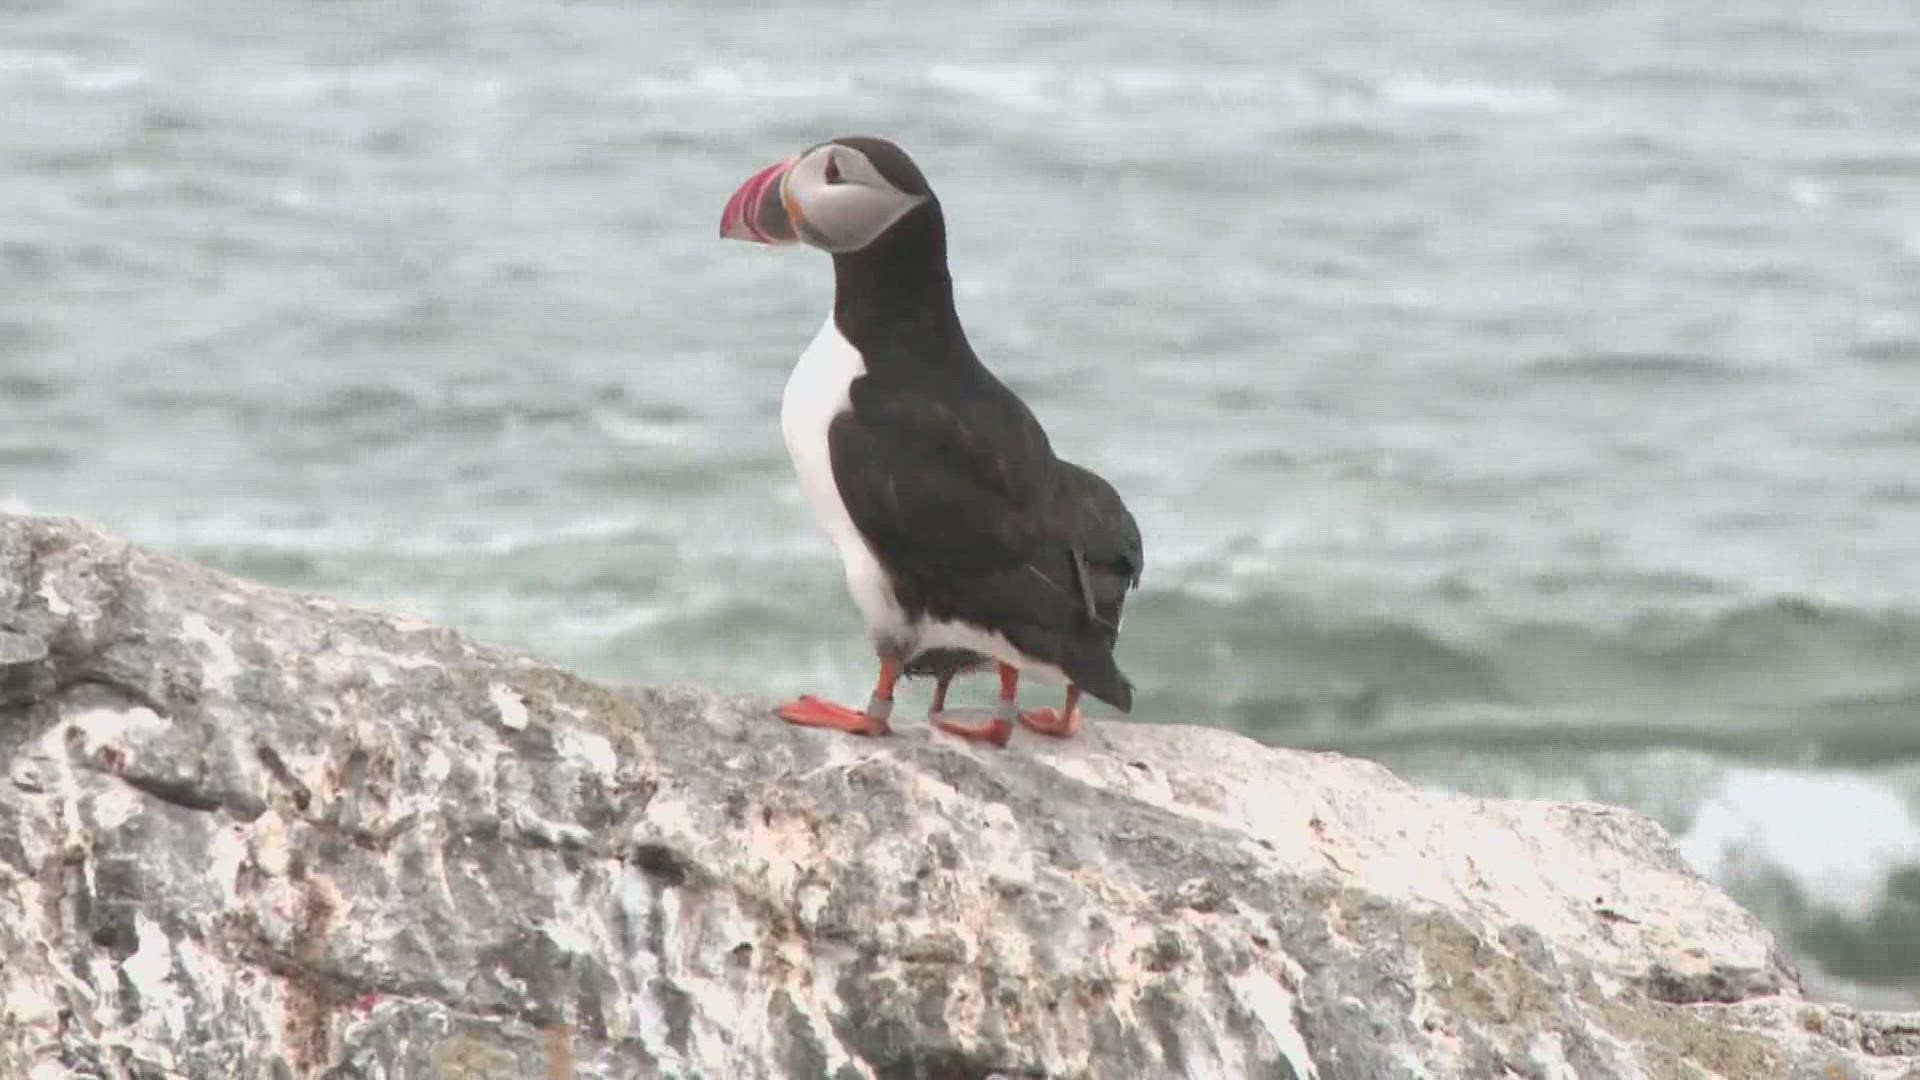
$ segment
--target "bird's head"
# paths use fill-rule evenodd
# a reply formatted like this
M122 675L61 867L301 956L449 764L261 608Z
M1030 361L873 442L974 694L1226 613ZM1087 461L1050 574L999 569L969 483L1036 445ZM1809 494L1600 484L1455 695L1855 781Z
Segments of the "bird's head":
M837 255L863 251L912 215L936 203L923 174L906 153L887 139L850 135L815 145L798 155L758 171L741 184L725 204L720 229L720 237L774 245L805 243Z

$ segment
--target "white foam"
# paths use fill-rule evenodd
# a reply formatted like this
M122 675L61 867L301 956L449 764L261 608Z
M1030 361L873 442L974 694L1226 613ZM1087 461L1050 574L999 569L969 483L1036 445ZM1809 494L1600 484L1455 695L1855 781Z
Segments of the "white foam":
M622 446L662 448L711 447L712 441L705 432L695 425L687 422L654 420L628 415L619 410L599 406L589 411L588 417L599 432Z
M331 520L315 524L277 522L250 515L219 514L177 519L153 518L132 522L128 529L151 544L179 548L263 547L315 556L382 555L429 559L480 553L502 556L515 555L550 544L612 540L646 534L658 516L636 513L586 513L557 524L542 522L519 528L505 527L477 516L437 522L434 530L358 519Z
M936 89L971 97L1020 113L1043 114L1090 109L1131 113L1143 104L1199 99L1221 103L1287 102L1293 109L1312 114L1348 114L1356 111L1479 112L1500 115L1536 115L1560 111L1566 101L1558 90L1546 85L1490 83L1436 78L1418 74L1310 71L1281 73L1250 69L1134 68L1115 70L1053 68L1045 66L938 63L927 69L926 82Z
M302 101L331 96L390 96L412 90L431 87L442 82L425 68L389 67L310 68L272 75L255 82L251 88L277 98Z
M1385 78L1378 86L1382 100L1388 105L1418 111L1474 111L1512 115L1534 115L1555 112L1565 103L1557 90L1543 86L1511 86L1470 82L1438 80L1415 76Z
M1891 870L1920 862L1920 826L1899 793L1882 780L1851 773L1809 774L1782 770L1737 768L1726 773L1718 790L1707 796L1679 844L1690 864L1721 881L1764 867L1776 868L1790 876L1811 902L1859 918L1867 916L1880 901Z
M1171 68L1078 69L1004 64L937 63L928 68L925 81L933 87L1025 112L1050 113L1077 106L1100 106L1129 111L1144 103L1197 98L1218 101L1264 102L1270 100L1279 85L1265 69Z
M1057 73L1036 69L1002 66L987 67L943 63L933 65L927 72L927 81L935 88L971 96L998 106L1024 112L1036 113L1060 111L1065 84Z
M143 68L97 65L77 56L62 53L41 51L0 51L0 75L18 75L34 78L52 77L65 88L85 92L110 92L145 83L150 76Z
M1804 206L1815 207L1827 205L1831 200L1829 189L1824 183L1808 178L1796 178L1789 184L1789 192L1794 202Z
M489 554L511 555L549 545L584 541L592 542L617 540L646 532L649 521L646 515L636 514L586 515L560 524L541 524L521 529L493 529L475 540L455 540L456 545L477 547Z
M682 74L640 76L628 84L627 93L632 96L651 99L728 98L785 100L847 95L854 89L853 79L843 73L824 78L777 74L761 63L737 66L704 65Z

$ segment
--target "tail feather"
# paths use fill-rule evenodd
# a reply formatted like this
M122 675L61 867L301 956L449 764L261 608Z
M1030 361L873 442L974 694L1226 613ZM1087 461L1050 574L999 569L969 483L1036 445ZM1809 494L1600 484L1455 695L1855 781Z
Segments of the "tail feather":
M1089 695L1125 713L1130 713L1133 700L1133 686L1119 668L1111 652L1100 643L1078 639L1070 639L1064 652L1062 669L1073 682Z

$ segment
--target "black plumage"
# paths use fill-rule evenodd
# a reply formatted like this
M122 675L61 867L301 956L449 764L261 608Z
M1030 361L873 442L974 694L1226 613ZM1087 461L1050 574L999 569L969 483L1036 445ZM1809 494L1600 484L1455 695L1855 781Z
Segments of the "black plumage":
M1078 609L1071 621L1072 630L1110 652L1116 643L1127 596L1138 583L1144 567L1143 543L1135 520L1111 485L1094 473L1071 462L1059 461L1055 473L1055 496L1046 503L1053 532L1067 539L1072 579L1063 582L1036 570L1035 586L1050 593L1071 592ZM934 677L944 684L956 676L986 668L992 660L971 650L941 648L919 653L904 669L909 677ZM1123 681L1123 701L1110 702L1123 709L1131 707L1131 686Z

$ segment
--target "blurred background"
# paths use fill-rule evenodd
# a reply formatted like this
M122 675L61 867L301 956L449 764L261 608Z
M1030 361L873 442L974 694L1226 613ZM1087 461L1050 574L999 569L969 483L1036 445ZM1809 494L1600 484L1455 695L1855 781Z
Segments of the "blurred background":
M776 419L786 373L824 316L832 283L822 255L718 242L721 204L749 172L836 133L885 133L912 150L944 198L963 318L981 355L1030 400L1064 453L1112 477L1143 523L1149 567L1121 649L1145 720L1222 724L1275 744L1365 754L1424 784L1486 795L1609 800L1660 818L1695 862L1781 930L1818 992L1872 1005L1920 1006L1920 8L1906 0L1726 5L1542 0L1257 4L1029 0L935 15L848 6L267 2L236 9L171 0L14 2L0 19L0 505L91 518L153 546L278 584L409 610L615 681L699 680L743 691L864 694L872 663L834 560L793 486Z

